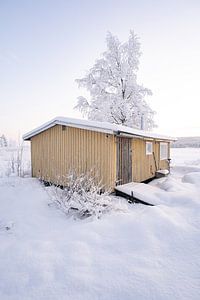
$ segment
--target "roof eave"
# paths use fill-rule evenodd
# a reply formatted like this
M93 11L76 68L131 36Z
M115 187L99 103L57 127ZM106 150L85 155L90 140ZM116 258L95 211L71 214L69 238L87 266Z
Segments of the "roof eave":
M92 124L84 124L76 123L73 119L69 119L65 120L65 118L60 117L56 117L48 122L33 130L23 135L23 140L25 141L29 141L34 136L56 125L64 125L69 127L73 127L82 129L95 131L97 132L101 132L109 134L119 135L129 137L134 137L140 139L147 139L165 141L169 142L174 141L176 141L176 139L171 137L165 136L157 136L153 134L149 134L146 132L141 132L143 133L138 132L132 133L129 131L124 130L124 131L119 129L117 130L111 127L112 128L101 127L96 125L95 123L91 125Z
M23 137L22 137L24 141L30 141L32 137L52 127L56 125L64 125L70 127L78 128L87 130L91 130L98 132L101 132L109 134L114 134L113 130L104 128L100 128L96 126L92 126L94 127L91 129L91 126L83 125L76 124L71 122L65 122L55 119L53 119L53 120L40 127L39 128L29 132L23 135Z
M140 139L146 139L151 140L164 141L171 142L177 140L171 137L156 137L149 135L150 136L146 135L142 135L129 133L125 131L118 131L114 133L118 136L131 137L129 138L134 137Z

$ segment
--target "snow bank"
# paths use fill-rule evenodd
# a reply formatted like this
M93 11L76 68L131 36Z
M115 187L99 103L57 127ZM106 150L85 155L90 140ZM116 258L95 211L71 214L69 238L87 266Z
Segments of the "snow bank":
M189 173L183 176L182 180L183 182L187 182L190 183L195 184L200 187L200 172L191 172L193 173Z
M127 205L127 212L110 213L99 220L93 219L79 220L75 221L71 218L67 218L62 212L49 205L49 197L45 190L36 179L10 177L0 178L0 219L4 229L7 224L13 224L10 230L0 229L0 299L5 300L86 300L119 300L123 299L130 300L134 299L141 300L148 299L161 300L199 300L200 272L200 257L199 253L200 245L199 233L200 229L200 191L197 184L192 184L183 181L179 174L173 173L169 177L156 180L151 183L159 190L165 190L166 197L161 205L151 207L137 204L133 205Z

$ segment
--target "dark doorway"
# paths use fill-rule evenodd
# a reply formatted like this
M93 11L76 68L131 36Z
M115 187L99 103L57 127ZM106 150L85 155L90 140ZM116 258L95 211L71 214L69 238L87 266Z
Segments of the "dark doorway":
M132 182L132 139L123 137L118 137L117 140L117 184L124 184L130 182Z

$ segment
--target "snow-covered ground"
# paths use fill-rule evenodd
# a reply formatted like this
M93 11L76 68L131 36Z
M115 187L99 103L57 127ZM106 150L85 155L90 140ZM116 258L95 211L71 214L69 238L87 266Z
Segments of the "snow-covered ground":
M177 166L186 166L195 167L195 166L200 168L200 148L171 148L172 165Z
M5 154L0 156L0 166L2 175L0 179L0 300L7 300L65 300L77 300L81 299L92 300L126 300L139 299L166 300L170 299L191 300L200 299L200 183L200 149L188 149L172 149L172 174L165 178L154 181L150 184L166 192L167 196L163 204L151 207L138 204L127 206L127 212L115 212L105 215L99 220L94 219L76 220L67 217L53 206L49 206L49 196L45 189L36 179L7 176L2 170L5 165Z

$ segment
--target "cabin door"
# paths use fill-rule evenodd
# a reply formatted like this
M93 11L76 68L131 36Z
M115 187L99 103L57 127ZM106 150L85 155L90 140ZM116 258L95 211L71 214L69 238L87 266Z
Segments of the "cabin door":
M119 137L117 139L117 183L118 185L127 183L132 181L132 139L129 138Z

